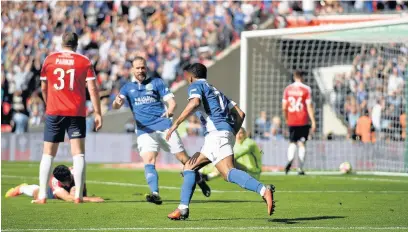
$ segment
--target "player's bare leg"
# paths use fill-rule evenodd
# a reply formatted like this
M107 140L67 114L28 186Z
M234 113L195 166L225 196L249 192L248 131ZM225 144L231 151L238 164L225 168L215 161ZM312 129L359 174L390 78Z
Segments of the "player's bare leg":
M168 214L168 218L172 220L186 220L189 216L189 204L193 195L195 189L196 183L196 171L210 162L205 156L197 152L198 153L194 154L184 166L183 177L183 184L181 190L180 204L177 209L175 209L172 213Z
M29 185L25 183L15 187L8 190L5 196L6 198L15 197L19 196L23 194L27 196L31 197L34 199L30 202L32 203L43 204L38 201L37 200L39 190L39 186L37 185Z
M288 172L289 172L293 162L295 156L297 145L296 147L296 143L292 142L289 145L287 153L288 158L288 162L285 168L285 173L288 174Z
M5 198L15 197L20 195L24 193L23 192L22 190L23 190L25 186L29 186L25 183L21 184L15 187L8 190L5 195ZM38 185L36 185L37 189L38 192Z
M211 193L211 189L210 188L206 182L205 178L203 178L202 174L197 171L196 172L196 182L202 191L203 195L207 197L210 197ZM189 159L190 158L185 151L183 151L175 154L177 159L184 165Z
M229 182L237 184L241 187L251 191L256 192L261 195L264 201L266 202L268 215L272 215L275 207L274 194L275 187L272 185L264 185L244 171L236 169L234 165L234 159L233 155L231 155L226 157L217 163L216 167L225 180Z
M75 194L75 198L74 202L77 203L82 203L83 201L83 193L85 178L86 166L84 154L85 154L85 138L79 138L75 139L71 139L70 141L71 145L71 150L73 158L73 167L74 173L73 173L76 189Z
M147 203L148 202L153 203L158 205L162 204L162 201L160 196L159 195L158 178L158 174L155 168L156 156L157 158L158 153L153 151L149 151L141 153L141 157L142 157L144 163L145 177L150 189L150 193L145 195Z
M177 153L175 155L178 160L184 165L189 159L190 158L185 151Z
M305 158L306 151L305 144L304 142L300 142L296 143L298 144L298 155L300 163L300 166L298 172L299 175L305 175L305 173L303 169Z
M22 184L8 190L6 193L5 198L16 197L24 194L25 195L33 198L33 201L32 199L31 203L40 204L45 204L40 202L43 202L38 200L39 186L37 185L29 185L25 183Z
M33 202L31 203L41 204L45 204L46 202L47 193L46 193L52 167L53 161L56 155L58 149L59 143L45 142L44 141L43 151L43 155L40 163L39 178L39 187L38 198Z

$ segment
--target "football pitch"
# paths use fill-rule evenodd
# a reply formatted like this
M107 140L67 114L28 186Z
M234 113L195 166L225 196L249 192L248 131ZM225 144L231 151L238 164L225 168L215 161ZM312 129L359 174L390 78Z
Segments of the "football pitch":
M266 205L257 194L245 191L234 185L219 179L208 182L213 191L210 198L205 198L197 187L190 208L190 218L185 221L170 221L166 215L178 206L182 179L179 173L159 170L159 181L163 205L158 206L145 202L144 194L148 192L143 170L120 169L104 168L100 165L87 165L87 183L88 195L96 195L107 199L105 203L89 203L78 205L50 199L46 205L35 205L30 203L31 199L25 196L5 199L4 194L10 188L22 183L38 184L38 163L14 163L2 162L1 192L2 196L1 215L1 231L238 231L357 231L408 231L408 178L404 177L365 176L355 175L341 176L337 175L327 176L287 176L263 175L260 181L276 185L275 197L277 202L275 214L267 217Z

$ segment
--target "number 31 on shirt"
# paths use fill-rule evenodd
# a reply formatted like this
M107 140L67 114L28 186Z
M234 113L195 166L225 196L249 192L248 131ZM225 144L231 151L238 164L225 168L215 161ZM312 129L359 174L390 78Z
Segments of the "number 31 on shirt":
M54 86L56 90L60 90L64 89L65 85L64 77L65 78L68 74L69 76L69 89L72 90L73 90L74 84L74 78L75 71L74 69L70 69L66 71L64 69L60 68L56 68L53 73L54 75L58 75L59 77L58 76L59 84L55 83Z

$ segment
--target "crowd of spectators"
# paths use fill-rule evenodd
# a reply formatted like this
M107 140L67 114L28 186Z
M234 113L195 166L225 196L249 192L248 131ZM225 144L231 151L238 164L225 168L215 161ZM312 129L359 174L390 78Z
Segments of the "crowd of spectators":
M359 0L355 1L335 0L328 0L324 1L320 1L316 8L316 12L321 15L330 14L356 13L372 13L388 11L402 11L408 9L408 3L402 0L394 1L385 0L375 1L371 1Z
M130 70L132 58L138 55L146 58L148 62L149 76L161 77L170 87L180 79L182 67L191 62L206 62L211 60L221 51L239 39L241 31L255 29L268 15L264 2L254 1L146 1L54 1L32 2L2 2L2 39L1 43L2 49L1 57L2 71L2 129L8 131L13 127L17 132L26 131L28 123L36 125L41 122L44 111L44 104L39 101L39 76L42 62L49 53L61 48L62 34L67 31L74 31L80 36L78 51L90 58L94 65L102 95L108 98L101 101L106 112L109 104L122 85L132 79Z
M283 130L283 125L280 116L273 116L271 121L266 112L267 111L261 111L259 115L255 120L253 131L254 133L250 135L255 139L264 140L282 140L287 134L288 133Z
M331 102L340 116L341 114L348 125L348 137L355 139L361 138L362 134L372 134L370 138L363 142L374 142L375 140L390 141L405 140L405 110L406 100L404 96L405 90L404 86L408 76L408 44L395 44L389 47L374 47L366 49L355 57L350 72L336 74L334 81L334 91L331 97ZM369 121L361 119L365 116L369 116L370 120L365 126L359 125ZM361 132L360 128L364 128L365 132Z
M400 12L408 9L408 2L401 0L396 1L384 0L373 1L367 0L359 0L355 1L343 0L325 0L319 1L307 0L306 4L302 1L272 1L271 4L276 4L276 13L281 15L297 13L298 14L308 13L314 15L322 15L341 14L364 13L374 13L391 11L394 12Z
M240 33L244 30L257 29L260 23L269 17L281 14L292 14L303 13L302 1L234 1L230 0L222 1L122 1L53 1L22 2L10 1L2 2L1 55L1 66L2 131L11 131L22 132L27 131L28 124L37 125L42 122L45 108L39 89L39 75L42 63L48 54L61 48L62 34L67 31L75 31L80 37L78 51L90 58L94 65L101 93L103 113L110 110L110 104L122 85L132 79L129 61L136 56L144 56L148 62L149 76L161 77L170 86L176 86L181 78L182 68L190 62L207 62L213 60L217 54L239 39ZM370 1L361 7L361 1L322 1L313 3L316 14L351 12L371 12L381 10L397 10L406 9L407 4L399 1ZM88 126L92 129L92 107L88 107L89 120ZM344 9L339 12L339 6Z

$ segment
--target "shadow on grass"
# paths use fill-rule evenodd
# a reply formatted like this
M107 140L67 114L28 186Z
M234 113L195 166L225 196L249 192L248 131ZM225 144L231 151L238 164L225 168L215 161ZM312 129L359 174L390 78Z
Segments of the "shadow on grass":
M275 222L287 224L295 224L299 223L303 221L315 221L319 220L336 219L342 219L346 217L342 216L317 216L315 217L311 217L293 218L274 218L267 220L270 222Z
M192 199L191 204L196 204L215 203L262 203L261 201L251 200L193 200ZM115 200L107 198L104 199L107 200L105 203L132 203L147 202L144 200ZM163 199L163 204L179 204L180 202L180 200L169 200Z
M246 220L250 221L257 220L266 220L269 222L275 222L287 224L294 224L299 223L303 221L315 221L320 220L335 219L339 219L346 218L343 216L315 216L317 217L312 217L292 218L286 218L288 219L283 218L277 219L279 218L274 219L258 218L210 218L193 220L189 219L186 221L227 221Z

